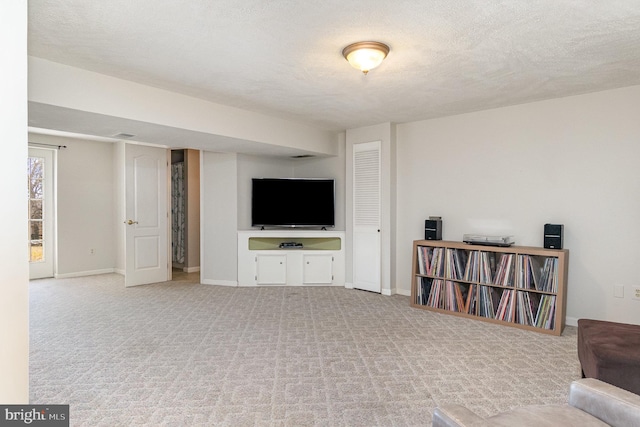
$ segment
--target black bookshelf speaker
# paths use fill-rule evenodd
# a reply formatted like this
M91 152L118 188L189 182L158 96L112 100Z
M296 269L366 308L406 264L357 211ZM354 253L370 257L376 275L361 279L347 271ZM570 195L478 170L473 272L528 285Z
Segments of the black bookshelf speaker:
M425 240L442 240L442 219L426 219L425 222Z
M544 224L544 248L549 249L563 249L563 232L564 226L561 224Z

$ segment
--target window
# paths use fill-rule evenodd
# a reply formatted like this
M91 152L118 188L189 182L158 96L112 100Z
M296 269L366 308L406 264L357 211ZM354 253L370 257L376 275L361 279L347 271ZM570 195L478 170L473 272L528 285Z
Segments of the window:
M29 221L29 258L30 262L41 262L45 261L44 252L44 215L48 214L44 209L44 177L45 159L40 157L28 157L28 191L29 205L28 209Z

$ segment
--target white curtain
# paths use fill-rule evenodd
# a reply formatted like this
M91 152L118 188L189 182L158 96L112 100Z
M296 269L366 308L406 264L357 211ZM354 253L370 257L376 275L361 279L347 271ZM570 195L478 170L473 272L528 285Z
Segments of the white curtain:
M172 262L182 264L184 263L184 240L185 218L185 199L184 176L184 162L172 164L172 189L171 193L172 203L171 211L172 215Z

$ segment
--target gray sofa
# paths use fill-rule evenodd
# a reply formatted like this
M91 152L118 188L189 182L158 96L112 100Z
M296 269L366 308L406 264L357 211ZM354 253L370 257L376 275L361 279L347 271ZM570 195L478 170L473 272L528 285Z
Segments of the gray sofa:
M577 426L581 427L598 426L635 427L640 426L640 396L593 378L587 378L572 382L567 405L534 405L518 408L487 418L482 418L463 406L459 405L448 405L436 408L433 417L433 427L478 426L530 426L534 427L555 426Z

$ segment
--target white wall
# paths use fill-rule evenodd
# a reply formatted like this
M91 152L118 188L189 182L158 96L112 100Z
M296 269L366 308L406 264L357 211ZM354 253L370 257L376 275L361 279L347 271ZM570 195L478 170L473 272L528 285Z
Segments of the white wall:
M65 277L104 273L113 271L116 261L116 251L114 205L115 182L114 173L114 143L36 134L30 133L29 138L30 142L35 142L67 146L57 151L56 186L57 222L57 238L56 277Z
M237 173L238 185L237 189L238 195L238 230L247 230L251 229L251 178L283 178L294 177L294 160L272 157L242 155L238 155L238 169Z
M30 141L68 146L58 152L57 184L58 222L58 249L56 277L65 277L124 270L123 230L119 220L123 204L120 196L123 191L122 154L123 142L113 143L38 134L30 134ZM344 182L344 157L332 157L303 162L288 159L204 152L202 179L203 248L207 251L202 254L207 265L201 272L203 283L232 284L237 280L236 229L250 229L251 178L263 176L276 177L294 177L296 166L303 177L307 171L311 175L336 177L338 182ZM199 259L193 262L195 266L201 265ZM344 217L339 213L342 208L338 206L338 218ZM89 249L94 249L93 256ZM338 193L342 191L339 184Z
M238 230L251 230L251 178L332 178L336 180L336 225L335 230L344 230L344 217L345 153L344 135L337 143L339 153L337 156L303 159L288 159L260 156L238 155Z
M443 239L460 241L464 233L497 234L513 234L518 245L543 246L543 223L565 224L564 246L570 250L568 289L567 322L572 325L579 318L592 318L640 324L640 301L631 299L632 286L640 286L640 274L637 268L637 243L640 239L640 119L640 86L509 107L450 117L398 125L397 242L398 246L396 284L400 293L410 293L411 242L424 236L424 219L431 215L443 216ZM624 284L625 298L613 298L615 284Z
M202 232L200 273L201 283L221 285L237 285L237 243L238 215L237 211L238 201L238 154L201 152L201 228Z
M328 177L336 179L337 193L337 230L344 229L344 201L344 137L340 145L340 156L306 160L234 154L226 154L207 152L202 152L201 191L202 216L201 221L202 233L202 249L201 282L209 284L233 285L237 283L237 230L251 230L251 179L259 177Z
M346 226L345 221L345 210L346 170L346 149L345 134L343 133L338 136L338 155L330 157L303 159L294 160L293 167L294 167L293 176L299 178L331 178L335 180L335 220L336 222L334 230L344 231Z
M25 404L29 402L29 377L28 356L29 352L28 285L27 207L26 190L27 134L27 3L22 0L0 1L0 50L2 54L2 78L0 82L0 130L3 140L0 167L3 183L0 187L0 215L4 224L0 246L0 257L3 267L0 271L0 402L4 404Z

